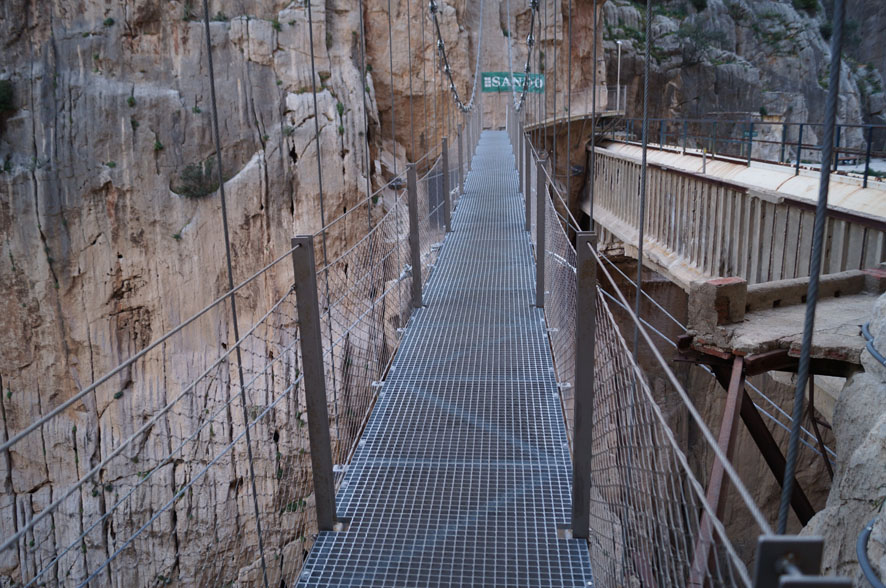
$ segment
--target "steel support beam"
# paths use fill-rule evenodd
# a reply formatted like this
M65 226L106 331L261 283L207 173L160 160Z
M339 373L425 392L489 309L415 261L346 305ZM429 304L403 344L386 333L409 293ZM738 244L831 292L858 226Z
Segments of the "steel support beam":
M576 331L575 340L574 425L573 459L572 535L579 538L589 538L589 525L591 482L590 478L592 450L594 387L597 272L596 259L590 248L596 246L596 235L592 232L579 232L576 236L576 295L575 318Z
M529 136L525 134L524 139L524 172L525 176L524 183L525 215L525 229L528 233L531 229L531 199L530 195L531 191L531 146Z
M325 386L325 371L321 339L321 332L313 237L302 235L292 239L293 254L294 282L297 305L304 386L314 491L315 495L318 531L332 531L335 524L335 493L327 401Z
M422 275L420 245L418 221L417 183L415 165L410 163L407 168L407 187L409 230L410 262L412 269L412 284L411 288L413 308L420 308L422 304Z
M727 397L718 438L718 446L730 462L732 461L739 419L741 400L745 379L743 356L735 356L727 391ZM711 550L715 541L712 522L708 511L704 511L701 518L699 534L694 551L689 583L690 586L704 586ZM728 482L725 476L724 464L719 458L715 458L708 483L706 494L706 501L710 509L714 511L718 520L722 519Z
M545 175L543 167L544 163L540 158L537 162L536 215L536 304L537 308L544 308L545 281L545 233L546 225L545 218L547 197Z
M450 176L448 150L448 138L443 136L442 143L442 160L443 182L443 212L445 228L446 232L451 232L450 184Z

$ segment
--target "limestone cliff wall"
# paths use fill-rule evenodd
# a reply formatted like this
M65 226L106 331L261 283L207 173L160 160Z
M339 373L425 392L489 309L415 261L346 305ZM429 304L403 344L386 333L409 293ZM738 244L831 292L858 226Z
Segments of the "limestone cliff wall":
M670 0L654 6L650 117L727 118L744 120L748 116L769 121L821 122L824 117L830 54L828 42L832 25L829 10L820 4L785 0ZM886 26L881 3L847 2L846 38L840 88L839 123L883 122L883 85L874 32ZM642 116L642 57L644 38L643 4L622 0L610 0L605 6L606 58L609 84L616 82L618 54L616 41L622 40L622 83L628 84L628 116ZM842 145L862 145L861 131L845 132ZM811 143L820 139L813 129L806 137Z
M227 287L220 203L211 174L215 151L210 130L210 97L202 13L199 3L142 1L108 4L89 0L34 3L15 0L0 7L0 91L0 260L0 389L0 440L4 441L219 296ZM393 2L395 79L390 84L387 1L365 0L368 75L361 75L358 3L340 0L313 3L313 44L311 48L305 2L259 0L237 3L210 2L211 30L235 280L240 281L289 249L292 235L311 233L366 199L366 175L376 190L409 158L429 148L431 132L422 130L413 151L409 129L407 59L414 75L426 68L429 81L414 99L416 128L443 127L443 116L418 118L426 103L449 101L443 84L432 85L434 37L421 38L421 3L412 2L412 37L406 39L406 0ZM218 311L163 352L170 353L124 383L119 393L105 391L89 396L0 461L0 536L7 537L103 458L166 398L167 392L191 380L233 339L229 315ZM105 580L140 586L176 571L184 582L200 561L178 559L177 542L201 541L209 529L186 528L170 534L174 519L165 518L127 561L125 575ZM98 488L85 489L82 501L46 526L46 533L67 542L102 512L123 472L107 471ZM292 285L288 268L239 295L241 333ZM464 23L467 2L444 3L443 33L454 59L469 60L472 22ZM0 555L0 585L15 581L47 564L53 553L34 549ZM160 507L187 475L177 463L156 482L167 486L139 504L140 514ZM328 256L332 259L362 237L363 225L342 223L328 234ZM88 541L67 570L75 578L107 557L108 543ZM237 485L233 512L218 513L218 523L250 519L247 486ZM148 464L170 450L168 445L148 444L131 462ZM315 53L319 147L315 141L310 49ZM128 521L114 520L107 536L130 531ZM186 432L194 414L168 417ZM383 192L373 214L384 212L388 195Z

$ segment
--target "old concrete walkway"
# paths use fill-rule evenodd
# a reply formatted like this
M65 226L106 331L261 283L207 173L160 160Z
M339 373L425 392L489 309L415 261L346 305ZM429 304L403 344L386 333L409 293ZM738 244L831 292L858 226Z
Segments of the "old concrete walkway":
M534 307L533 257L523 226L524 213L513 156L506 132L483 132L453 224L425 292L425 307L414 313L362 440L337 496L338 516L351 522L347 531L321 533L307 560L297 586L514 586L591 586L590 563L586 541L560 539L556 529L569 523L571 500L571 463L542 311Z

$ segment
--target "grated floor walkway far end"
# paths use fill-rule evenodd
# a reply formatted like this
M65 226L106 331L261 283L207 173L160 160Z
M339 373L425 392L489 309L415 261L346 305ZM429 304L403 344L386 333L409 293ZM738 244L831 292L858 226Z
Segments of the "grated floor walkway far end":
M569 524L571 501L571 462L542 310L534 308L534 259L524 225L524 207L507 133L484 131L481 136L453 222L423 295L426 306L414 312L363 436L337 494L337 515L351 523L345 532L320 532L298 580L299 587L447 587L462 586L529 587L587 587L593 583L586 541L558 538L558 529Z

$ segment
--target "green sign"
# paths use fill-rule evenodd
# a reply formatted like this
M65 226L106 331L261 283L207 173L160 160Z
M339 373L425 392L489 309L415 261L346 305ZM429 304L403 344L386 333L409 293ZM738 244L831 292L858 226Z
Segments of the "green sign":
M507 72L482 72L482 84L481 88L483 92L501 92L522 91L525 74L521 73L510 74ZM540 93L544 92L545 84L545 78L544 74L529 74L529 84L526 92L536 93Z

